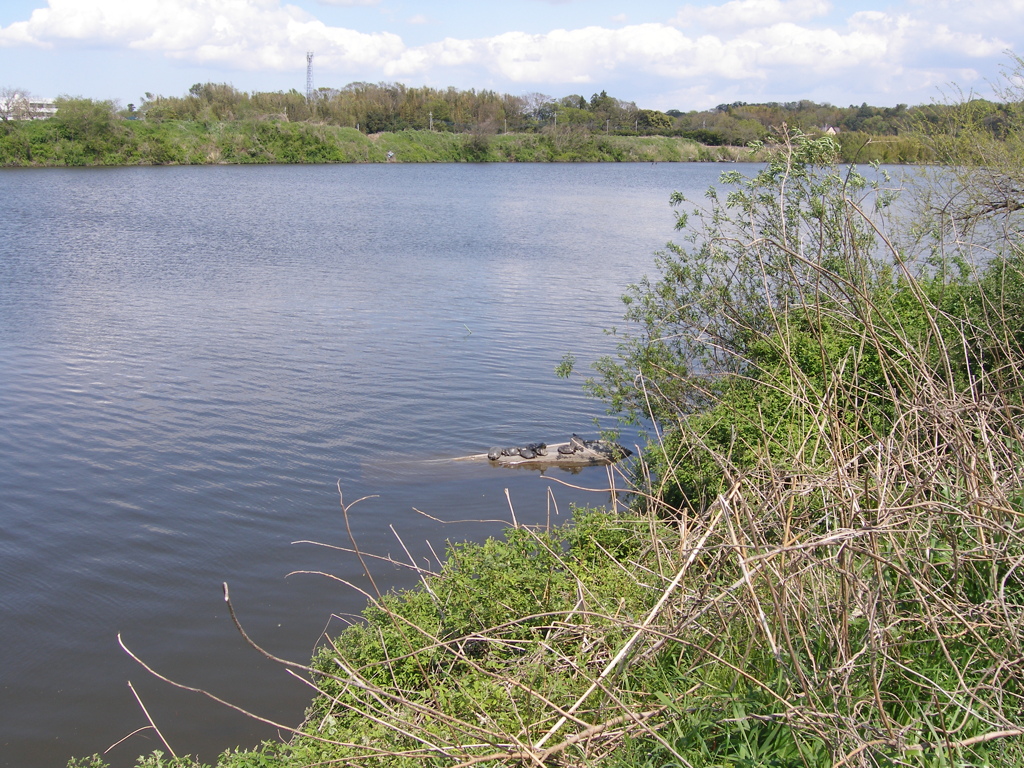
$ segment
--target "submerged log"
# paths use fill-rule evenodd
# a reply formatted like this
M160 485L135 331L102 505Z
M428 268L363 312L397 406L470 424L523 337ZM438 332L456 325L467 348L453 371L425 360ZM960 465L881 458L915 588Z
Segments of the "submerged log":
M602 440L584 440L574 435L571 440L563 443L545 444L531 444L522 448L508 449L493 449L488 453L476 454L458 458L457 461L486 461L496 466L542 469L553 467L574 468L611 464L631 455L631 451L614 442ZM542 446L542 450L537 450L534 446Z

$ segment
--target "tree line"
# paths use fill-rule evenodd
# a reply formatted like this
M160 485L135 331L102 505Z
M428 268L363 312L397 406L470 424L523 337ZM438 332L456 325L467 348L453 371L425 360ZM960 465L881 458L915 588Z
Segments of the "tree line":
M182 96L143 95L138 105L64 96L55 100L59 112L52 118L57 136L69 140L88 140L98 146L116 142L118 122L127 120L158 124L184 121L206 125L260 121L353 128L365 135L406 131L428 131L484 137L506 134L574 134L580 136L665 136L685 138L710 147L737 147L764 140L786 127L809 135L834 134L846 162L926 162L935 159L921 134L947 131L953 117L949 105L876 107L865 104L842 107L811 101L721 104L711 109L690 111L645 109L602 91L587 98L579 93L557 98L539 93L512 95L489 90L413 87L398 83L353 82L341 88L323 87L308 96L297 91L246 92L226 83L196 83ZM968 103L977 114L978 124L993 138L1004 141L1013 118L1013 104L971 98ZM0 89L0 136L11 136L26 116L20 106L30 99L23 89Z
M695 111L642 109L633 102L612 97L604 90L587 98L577 93L558 98L539 93L512 95L488 90L412 87L397 83L353 82L341 88L319 88L310 99L297 91L245 93L228 84L195 83L184 97L145 95L137 113L149 119L229 120L264 117L317 122L356 128L365 133L428 129L453 132L534 132L561 125L600 133L684 135L710 145L742 146L765 138L784 124L804 132L860 133L894 138L917 130L917 122L937 124L949 118L949 105L876 107L865 104L841 107L809 100L757 103L737 102ZM981 120L997 138L1004 138L1011 119L1010 105L975 98L972 103L982 113Z
M408 130L433 130L443 132L518 133L539 131L546 126L581 126L595 132L603 126L605 132L631 127L651 127L658 119L653 110L639 110L634 103L613 98L603 91L588 100L578 94L558 99L538 93L522 95L501 94L491 90L413 87L398 83L353 82L341 88L324 87L316 90L309 98L297 91L245 93L228 84L196 83L185 96L158 96L147 92L138 108L129 104L128 115L152 119L203 120L280 119L295 122L318 122L357 129L367 134Z

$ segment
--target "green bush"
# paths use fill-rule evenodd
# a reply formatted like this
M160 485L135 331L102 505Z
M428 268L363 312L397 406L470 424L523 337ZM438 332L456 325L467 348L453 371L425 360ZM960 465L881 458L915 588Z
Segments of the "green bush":
M321 649L313 663L323 695L310 708L307 723L328 724L316 730L339 742L387 744L393 753L413 748L427 736L412 738L378 716L366 716L381 699L395 702L396 712L419 713L414 731L458 745L468 734L478 740L491 729L514 729L525 716L541 717L553 701L567 706L586 686L585 671L614 649L624 632L602 616L634 616L649 607L653 592L637 582L629 569L653 556L647 536L638 537L639 521L634 518L615 519L602 512L576 512L576 524L542 533L520 528L508 530L504 539L452 546L441 573L427 579L423 587L385 596L364 611L366 623L352 626ZM297 743L307 750L316 746L301 739ZM323 754L337 754L331 746Z

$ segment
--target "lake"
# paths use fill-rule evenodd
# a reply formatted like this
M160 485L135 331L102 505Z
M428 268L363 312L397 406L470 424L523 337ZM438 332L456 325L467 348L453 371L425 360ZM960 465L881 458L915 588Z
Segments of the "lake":
M350 547L338 491L350 505L349 523L361 550L424 564L450 540L481 539L502 529L503 521L535 523L566 521L572 504L608 504L608 473L597 467L580 473L516 471L450 459L501 445L592 435L613 424L582 390L581 376L559 380L553 370L566 352L576 355L578 372L616 345L603 330L621 323L623 290L653 269L653 253L673 237L672 191L699 196L723 170L715 165L523 165L507 164L0 170L0 649L0 760L4 766L52 766L105 749L147 723L129 680L175 751L211 761L225 748L277 737L277 730L153 678L119 648L117 636L158 671L290 726L298 725L312 691L244 644L228 618L220 584L228 581L239 618L253 638L275 654L307 662L325 629L336 631L366 603L359 590L312 572L330 573L363 589L369 586L355 555L301 541ZM105 759L124 767L162 744L145 730L113 748ZM412 571L374 560L376 582L389 588L412 585Z

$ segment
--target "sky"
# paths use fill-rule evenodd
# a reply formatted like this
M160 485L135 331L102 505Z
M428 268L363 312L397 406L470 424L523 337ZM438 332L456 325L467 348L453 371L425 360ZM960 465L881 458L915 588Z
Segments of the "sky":
M400 82L412 86L489 90L517 95L590 96L601 91L642 108L699 110L725 103L810 100L841 106L923 104L944 100L957 90L988 96L1024 48L1024 0L690 0L445 0L0 0L0 88L20 88L37 97L76 96L139 104L146 93L181 97L195 82L229 83L242 91L306 91L307 52L313 51L313 86L339 88L351 82Z

